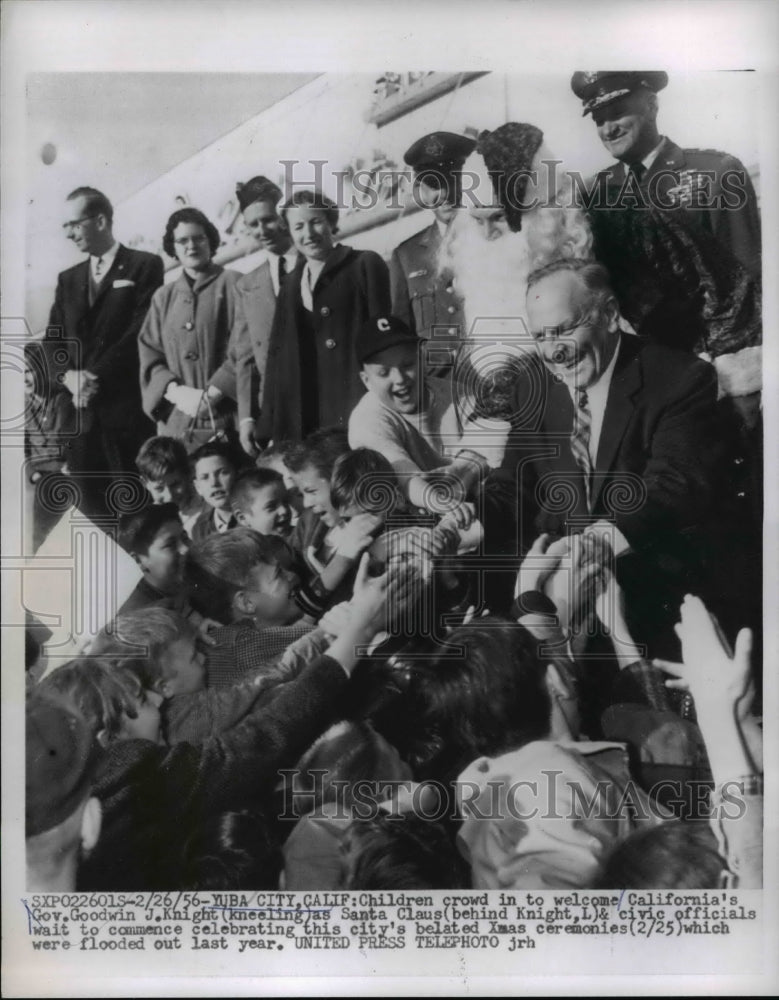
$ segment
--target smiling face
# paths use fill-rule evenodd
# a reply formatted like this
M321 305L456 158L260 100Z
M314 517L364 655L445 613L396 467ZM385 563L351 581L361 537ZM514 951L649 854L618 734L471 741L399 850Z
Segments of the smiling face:
M87 198L83 195L66 201L64 210L63 229L67 238L81 251L85 253L99 255L111 246L112 241L110 224L104 215L90 212Z
M181 522L177 519L165 523L156 534L145 554L137 553L135 557L145 577L152 586L167 595L177 595L183 584L185 563L185 558L189 548L189 539Z
M235 477L235 472L231 463L226 459L217 455L211 455L198 460L196 464L194 483L198 494L213 508L225 511L230 510L229 496Z
M291 529L292 512L283 483L279 482L255 489L252 493L245 509L236 509L235 514L239 524L253 529L262 534L272 534L282 537L287 537Z
M246 227L260 247L265 250L278 255L284 255L291 246L291 238L284 219L278 214L276 206L271 200L253 202L243 210L243 219Z
M173 231L173 241L176 258L187 271L198 272L205 270L209 265L211 258L211 251L206 233L203 227L197 223L189 222L180 222Z
M630 164L640 163L657 145L660 139L656 124L657 110L657 99L654 93L644 90L639 90L616 100L599 109L593 111L592 116L602 143L615 159Z
M294 244L298 251L307 259L317 261L325 261L334 248L334 232L325 210L306 206L288 208L286 214L290 233Z
M448 225L454 217L457 211L457 206L451 202L446 186L426 183L423 175L416 183L416 194L419 204L424 208L433 210L436 219L444 224Z
M414 344L400 344L380 352L363 364L360 376L366 388L377 396L384 406L401 414L413 414L419 412L421 405L419 373L418 347Z
M592 295L578 275L569 271L559 271L543 278L528 290L527 309L531 332L538 345L543 362L554 377L560 377L570 386L580 390L585 389L597 382L610 363L618 342L618 312L613 299L600 308L596 307Z
M330 481L324 478L314 466L309 464L305 466L299 471L292 474L295 484L301 492L304 508L311 509L320 516L326 527L333 527L339 523L339 517L331 501Z
M272 565L261 564L254 567L250 573L248 583L236 596L240 609L249 613L255 622L265 627L275 625L289 625L303 615L294 598L300 582L296 574L278 564Z

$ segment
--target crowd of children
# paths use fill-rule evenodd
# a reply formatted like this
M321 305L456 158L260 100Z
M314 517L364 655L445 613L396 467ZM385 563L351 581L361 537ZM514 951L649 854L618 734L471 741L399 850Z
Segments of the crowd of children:
M27 855L29 888L115 890L269 888L316 889L759 886L761 877L762 759L747 630L741 631L733 649L697 597L681 607L681 663L650 663L632 640L608 542L593 536L537 540L515 573L514 601L491 600L473 531L479 512L467 495L454 495L448 515L415 505L391 461L367 447L350 448L344 430L323 428L298 443L276 443L250 465L224 441L211 441L188 455L180 441L158 436L144 443L136 463L150 502L123 519L119 539L143 574L133 593L83 656L40 676L34 640L27 708Z

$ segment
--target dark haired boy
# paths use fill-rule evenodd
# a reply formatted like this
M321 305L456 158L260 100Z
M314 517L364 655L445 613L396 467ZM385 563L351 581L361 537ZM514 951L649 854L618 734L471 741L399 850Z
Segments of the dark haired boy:
M204 508L203 502L194 489L189 459L183 443L178 439L167 436L154 436L144 442L135 460L136 467L154 504L173 502L177 505L185 530L190 533L196 520Z
M142 511L125 517L120 525L119 541L122 546L133 557L144 575L120 609L121 614L154 604L162 603L169 608L183 610L187 601L184 583L185 558L189 548L189 539L182 524L176 503L166 503L146 506Z
M215 533L222 533L236 526L237 522L231 508L230 493L238 471L237 463L232 448L224 442L212 441L201 446L191 455L191 464L195 489L202 499L206 506L193 525L191 535L193 541L198 542Z
M249 527L263 535L272 534L287 539L292 531L292 512L282 474L270 468L253 468L242 471L237 477L230 494L230 502L237 522L240 526Z

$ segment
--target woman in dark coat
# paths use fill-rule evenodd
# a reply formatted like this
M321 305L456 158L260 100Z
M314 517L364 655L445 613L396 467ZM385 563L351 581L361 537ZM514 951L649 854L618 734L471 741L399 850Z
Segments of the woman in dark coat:
M336 242L338 207L319 191L302 190L294 193L281 210L301 257L293 273L286 278L281 289L271 335L264 405L260 420L260 435L268 439L301 439L314 430L327 426L346 426L350 412L364 392L354 354L355 337L371 317L390 314L389 270L381 257L373 251L358 251Z

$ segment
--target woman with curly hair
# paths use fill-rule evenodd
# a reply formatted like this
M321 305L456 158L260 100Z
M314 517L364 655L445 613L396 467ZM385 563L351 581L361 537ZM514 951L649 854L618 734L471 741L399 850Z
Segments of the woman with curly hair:
M235 283L241 275L212 263L220 244L219 231L200 210L186 206L170 215L163 239L164 253L180 262L182 271L178 278L157 290L139 336L141 390L145 413L157 421L158 433L183 439L189 451L206 441L212 434L233 427L235 385L223 368L235 311Z

